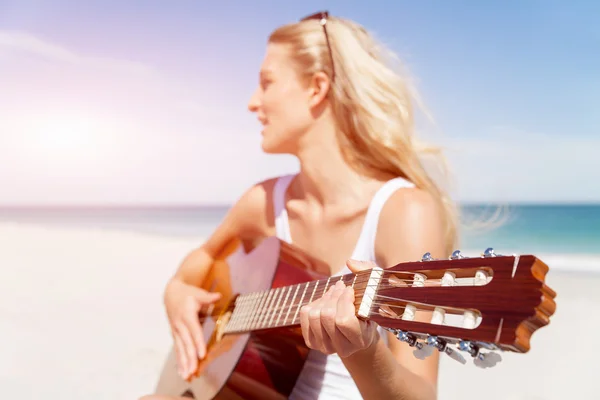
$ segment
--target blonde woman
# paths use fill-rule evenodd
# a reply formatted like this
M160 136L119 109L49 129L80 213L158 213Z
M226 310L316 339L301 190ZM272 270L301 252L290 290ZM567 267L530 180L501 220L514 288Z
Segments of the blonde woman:
M196 368L197 356L203 357L206 350L196 315L201 305L215 301L220 296L197 288L215 256L234 237L253 242L256 238L275 236L292 243L330 266L332 275L339 275L378 265L385 267L405 261L419 260L427 251L435 258L448 257L455 243L455 217L452 204L444 193L437 187L421 165L413 132L413 108L408 82L385 62L382 47L359 25L351 21L319 13L298 22L280 27L270 36L261 68L259 84L249 103L249 108L262 123L262 150L272 154L292 154L300 160L300 171L296 174L277 177L257 184L244 193L211 237L199 248L189 254L165 289L165 303L174 338L180 375L186 379ZM322 298L301 309L302 333L311 353L291 395L291 399L435 399L437 394L438 352L424 360L415 359L410 347L375 325L358 320L354 315L353 290L339 282ZM160 396L151 396L146 399L165 399Z

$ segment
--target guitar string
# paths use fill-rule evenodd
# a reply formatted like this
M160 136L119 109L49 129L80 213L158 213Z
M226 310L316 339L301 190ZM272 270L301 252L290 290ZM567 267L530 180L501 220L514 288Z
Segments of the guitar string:
M331 280L326 290L322 289L320 285L326 279L308 282L309 286L319 281L319 283L313 297L322 297L324 293L332 287L338 280L349 281L353 281L355 286L369 281L370 276L365 277L360 275L360 273L356 275L361 276L354 281L354 275L345 275L338 279L338 276ZM426 287L437 287L441 286L442 280L439 278L434 278L421 281L421 286ZM280 290L291 287L306 285L306 282L302 283L278 288L271 288L264 291L247 293L243 295L246 298L253 294L263 293L267 294L276 290L280 289ZM385 271L384 269L382 278L388 275L395 275L398 273L416 274L411 272L399 271L400 272L392 271ZM407 283L406 288L412 287L409 284L419 281L418 279L408 280L410 279L400 279L395 282ZM456 282L453 286L473 286L473 285ZM388 278L389 287L395 287L402 288L406 286L390 284ZM459 278L457 279L474 279L472 278ZM365 287L370 287L370 285L366 285ZM381 286L381 283L377 285Z
M244 312L236 314L236 318L240 318L243 316L254 315L256 320L262 316L267 315L274 315L284 309L292 307L298 308L311 302L296 303L288 305L282 304L278 307L273 308L272 306L276 301L280 303L282 295L278 295L278 297L273 297L269 300L264 301L270 290L272 295L278 288L274 288L263 292L265 294L260 297L259 303L263 301L258 310L248 310ZM376 286L381 290L392 289L416 288L412 286L402 286L397 284L398 282L407 283L415 282L408 280L401 280L396 282L396 284L390 284L388 279L387 283L380 283ZM441 287L441 279L431 279L421 283L423 287ZM363 295L367 287L371 287L371 285L364 285L355 290L355 296L359 296ZM313 295L314 301L320 299L326 291L322 289L317 289ZM452 287L476 286L472 283L466 283L456 282ZM368 279L357 279L355 285L368 281ZM328 288L328 291L335 283L331 282ZM311 281L307 287L308 289L315 281ZM256 308L256 302L251 306ZM394 271L387 274L394 274ZM206 315L210 317L215 315ZM291 289L287 291L292 292ZM305 285L305 283L299 285ZM269 304L267 307L265 304Z
M282 292L278 296L272 297L269 301L263 303L269 303L269 306L261 305L260 310L256 312L256 303L248 306L251 307L235 315L236 321L240 324L249 323L243 319L251 319L250 325L254 325L263 326L267 321L263 319L268 316L271 322L276 315L286 309L291 309L282 322L283 326L287 324L287 320L293 310L295 316L299 308L311 302L294 303L286 306L287 302L281 303L283 296ZM408 289L414 287L399 287L394 284L380 284L371 286L378 286L379 290L404 288ZM393 297L378 295L375 297L386 298L396 301L414 304L418 304L418 302L411 301ZM355 288L355 296L363 296L366 289L372 285L366 285L356 290ZM429 285L424 285L431 287L441 287L441 281L431 279ZM318 300L326 292L323 290L319 290L315 292L314 301ZM476 286L472 283L458 283L453 286ZM443 306L424 303L421 303L429 307L441 307ZM279 326L278 322L282 319L280 314L275 321L277 326ZM206 318L212 315L208 315L200 318L201 323ZM277 307L270 307L274 304L281 304ZM451 310L450 306L445 309Z
M268 325L260 324L255 327L250 326L238 329L229 330L228 333L241 332L245 332L258 329L264 329L281 327L300 324L300 319L296 318L289 322L285 321L281 324L273 325ZM374 307L378 307L381 311L381 306L385 306L393 308L398 308L403 310L407 307L404 305L395 305L376 301L380 298L388 298L398 300L398 299L387 296L376 295L372 302L368 317L375 315L382 316L380 312L373 310ZM441 308L447 311L456 311L463 313L468 310L454 307L435 305L429 303L419 302L411 302L409 303L413 305L418 305L422 307L437 308ZM396 316L385 317L385 318L396 319L402 319L402 316L396 313ZM428 310L418 309L417 311L432 311ZM427 323L423 321L416 321L418 322ZM451 325L445 324L448 326L453 326Z

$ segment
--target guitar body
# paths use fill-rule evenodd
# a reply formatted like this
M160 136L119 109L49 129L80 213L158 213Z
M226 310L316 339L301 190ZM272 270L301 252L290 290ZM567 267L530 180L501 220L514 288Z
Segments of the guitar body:
M241 242L234 242L225 248L212 266L202 287L208 291L219 292L223 295L212 311L207 313L202 325L207 346L207 354L204 360L200 361L196 376L189 382L182 379L177 372L175 350L170 351L156 388L156 394L188 397L198 399L287 399L293 389L309 352L299 328L281 328L238 334L222 335L221 328L228 319L228 304L239 295L321 279L329 275L329 268L275 237L265 238L256 248L246 252Z

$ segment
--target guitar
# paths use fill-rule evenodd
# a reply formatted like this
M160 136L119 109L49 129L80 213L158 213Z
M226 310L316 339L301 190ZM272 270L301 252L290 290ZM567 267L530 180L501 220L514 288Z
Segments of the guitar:
M300 308L323 295L330 286L340 280L354 288L356 313L359 318L370 319L414 348L415 356L422 359L437 350L464 364L469 357L478 367L489 368L498 362L502 351L525 353L530 349L530 339L534 331L548 324L555 311L555 292L543 282L549 267L533 255L501 256L488 249L481 257L468 258L456 250L449 260L433 260L428 252L420 261L403 263L384 269L378 268L335 277L329 276L328 266L275 237L268 237L247 254L239 242L229 244L214 262L202 287L222 294L221 300L201 310L200 317L207 346L207 356L200 361L196 373L188 380L181 379L177 373L175 352L171 349L155 390L158 394L204 399L286 399L291 392L310 349L305 345L300 328ZM429 311L432 316L430 323L414 321L415 312Z

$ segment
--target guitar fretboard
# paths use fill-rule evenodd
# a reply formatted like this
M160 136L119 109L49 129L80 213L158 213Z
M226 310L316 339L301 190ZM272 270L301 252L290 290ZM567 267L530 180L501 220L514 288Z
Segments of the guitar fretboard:
M346 286L350 285L355 288L355 293L363 283L357 281L358 275L348 274L341 276L330 277L326 279L271 289L266 291L250 293L238 296L235 304L235 308L225 329L225 333L239 333L271 328L291 326L300 324L300 308L322 297L337 281L342 280Z

